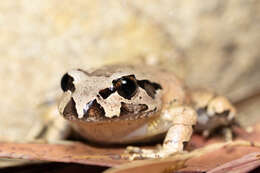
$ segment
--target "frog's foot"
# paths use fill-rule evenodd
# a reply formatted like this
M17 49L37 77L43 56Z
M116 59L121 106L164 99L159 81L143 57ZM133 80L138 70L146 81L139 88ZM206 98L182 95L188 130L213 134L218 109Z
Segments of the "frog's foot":
M131 160L138 160L152 158L160 158L160 155L158 155L158 151L150 149L141 149L140 147L128 146L125 151L128 155L128 159Z
M174 154L172 153L177 153L178 151L169 150L165 150L161 147L160 147L157 149L142 149L139 147L128 146L125 151L128 155L128 159L131 160L151 159L162 158L164 158L168 156Z
M229 128L224 128L222 131L225 141L230 142L228 141L232 141L233 137L233 133L231 129Z
M199 132L203 132L202 133L204 137L208 137L216 128L221 127L227 127L232 124L236 113L236 109L234 107L226 97L222 96L215 95L213 92L211 92L204 90L196 90L198 91L193 91L192 95L192 99L193 105L197 111L198 115L198 122L196 126L195 127L195 131ZM224 137L225 135L226 140L231 140L232 138L232 133L231 131L227 129L223 129Z
M226 115L228 121L232 120L235 116L236 112L236 110L229 100L226 97L222 96L215 95L214 93L209 91L200 89L201 90L196 90L192 91L191 97L194 106L200 116L201 113L206 113L208 117L212 117L216 115L219 116ZM203 112L204 109L207 112Z
M229 121L233 119L234 118L236 113L236 109L234 107L226 97L220 96L218 96L214 98L208 103L207 110L207 114L210 116L218 115L222 115L226 113L227 113L227 118Z
M181 107L170 107L166 110L163 111L163 116L160 117L162 117L164 121L169 121L171 124L170 128L169 128L163 143L163 145L154 150L148 149L142 149L138 147L128 147L126 152L130 153L129 159L132 160L136 159L155 158L162 158L181 152L183 152L184 143L188 142L189 141L193 131L192 127L196 122L197 116L196 111L189 107L185 106Z

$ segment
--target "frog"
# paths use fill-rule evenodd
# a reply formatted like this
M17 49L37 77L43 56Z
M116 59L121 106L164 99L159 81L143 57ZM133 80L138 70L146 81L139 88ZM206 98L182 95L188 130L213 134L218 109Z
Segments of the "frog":
M166 69L154 66L136 65L108 65L95 69L84 70L82 69L73 69L67 72L62 76L60 84L63 94L58 105L58 109L61 116L70 123L71 127L82 137L88 141L95 143L104 145L117 144L129 145L125 150L130 160L143 159L164 158L179 152L183 152L185 144L189 142L193 133L197 127L198 131L204 131L204 135L208 135L212 131L221 125L225 125L232 121L236 114L236 109L228 99L211 91L200 89L191 89L186 86L185 82L174 73ZM155 149L146 149L139 147L133 146L133 144L150 142L163 140L163 144ZM213 124L216 120L218 124Z

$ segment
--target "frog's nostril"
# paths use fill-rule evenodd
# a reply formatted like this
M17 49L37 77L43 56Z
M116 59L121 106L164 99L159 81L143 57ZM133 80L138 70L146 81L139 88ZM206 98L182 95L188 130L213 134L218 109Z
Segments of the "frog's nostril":
M76 91L75 90L75 87L73 83L74 80L73 77L72 77L67 73L65 74L64 75L61 80L61 87L64 92L70 90L72 92Z

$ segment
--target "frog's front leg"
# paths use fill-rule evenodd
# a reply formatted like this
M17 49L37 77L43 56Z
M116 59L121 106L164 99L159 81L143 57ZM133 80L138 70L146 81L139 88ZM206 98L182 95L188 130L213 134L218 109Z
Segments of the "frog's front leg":
M137 159L144 158L161 158L166 157L174 153L183 151L184 143L189 141L192 134L192 126L196 124L197 116L196 111L190 107L184 106L182 107L172 107L162 111L162 114L159 119L155 120L155 121L159 121L163 122L170 124L170 128L169 128L165 138L162 146L155 150L141 149L138 147L129 147L128 146L127 151L132 154L129 159L133 160L134 159L139 158ZM156 125L154 128L158 128Z
M38 107L42 120L42 124L44 124L44 127L37 136L36 140L37 139L43 141L41 142L56 143L64 143L65 138L69 135L71 131L71 127L69 125L68 121L59 116L59 112L58 112L56 104L56 100L55 100L51 102L44 102Z

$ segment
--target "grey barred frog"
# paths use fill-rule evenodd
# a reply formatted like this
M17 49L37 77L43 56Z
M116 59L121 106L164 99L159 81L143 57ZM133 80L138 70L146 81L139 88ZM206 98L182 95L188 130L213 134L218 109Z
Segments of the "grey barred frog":
M190 140L194 127L205 132L204 134L209 134L212 130L233 120L236 110L226 98L205 90L189 90L180 79L176 77L173 73L156 67L138 66L130 66L110 65L96 70L86 71L79 69L72 70L66 73L62 78L61 83L61 87L64 93L59 105L59 112L72 126L81 136L92 142L103 144L131 144L154 141L164 138L162 146L157 149L142 149L138 147L127 147L126 151L129 153L129 159L146 158L163 158L175 153L183 151L184 143Z

